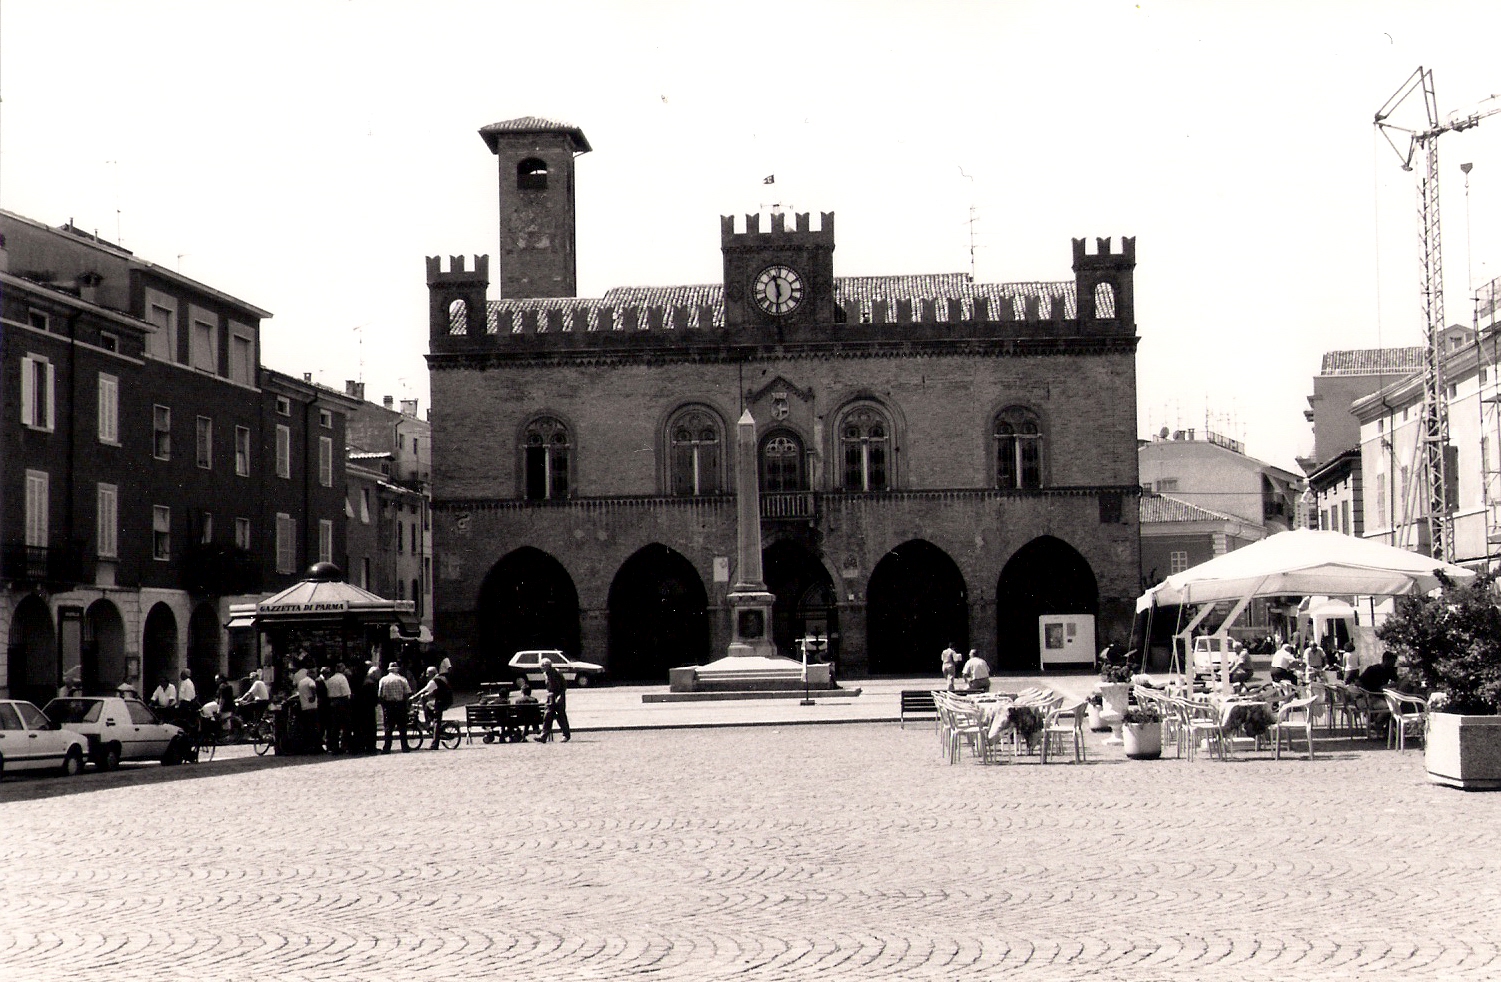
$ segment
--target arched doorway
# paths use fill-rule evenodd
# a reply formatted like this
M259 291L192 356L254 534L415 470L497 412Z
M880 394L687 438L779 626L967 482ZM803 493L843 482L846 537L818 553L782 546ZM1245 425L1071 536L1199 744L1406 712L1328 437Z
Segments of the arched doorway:
M188 668L201 699L205 697L214 678L221 670L220 658L221 648L221 630L216 608L210 603L200 603L192 613L189 626Z
M1001 572L996 589L997 630L997 668L1008 671L1036 671L1039 666L1038 617L1045 614L1098 614L1098 589L1096 579L1087 561L1070 545L1053 536L1041 536L1026 544L1013 555Z
M10 630L8 652L8 684L10 696L43 705L56 695L61 680L58 646L50 612L45 602L32 594L23 598L16 607Z
M708 600L700 575L686 557L662 544L652 543L635 552L620 568L611 585L608 600L609 632L609 670L613 677L658 682L667 681L669 668L710 661Z
M142 696L148 696L155 689L162 677L176 679L178 631L175 615L166 603L157 603L149 611L145 621L142 644L142 668L139 683Z
M85 614L85 633L81 662L81 681L85 694L95 694L113 690L125 680L125 634L123 620L118 609L111 601L102 599L90 605Z
M477 622L486 678L505 678L504 668L517 649L558 649L575 656L580 654L579 604L576 589L567 571L557 559L535 547L521 547L506 555L493 566L482 583L478 599Z
M837 660L838 621L837 616L837 597L832 579L820 560L800 542L786 539L772 543L763 553L763 576L768 589L776 598L773 607L772 637L780 654L801 658L795 643L798 638L816 634L829 639L828 654Z
M939 655L947 644L966 650L969 642L967 589L960 569L944 551L924 540L908 540L885 555L872 571L867 592L867 642L871 673L931 675L939 674Z

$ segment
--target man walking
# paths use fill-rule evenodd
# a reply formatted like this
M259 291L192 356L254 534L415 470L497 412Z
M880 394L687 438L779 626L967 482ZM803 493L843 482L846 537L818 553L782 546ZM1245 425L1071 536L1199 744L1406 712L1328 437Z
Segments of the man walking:
M394 727L400 728L402 752L410 751L408 739L408 700L411 695L411 688L400 672L400 663L392 661L388 666L388 673L379 681L378 694L384 720L385 741L381 753L390 753Z
M548 695L542 730L541 734L533 739L540 743L550 742L552 725L555 719L561 729L563 742L568 742L571 738L570 727L566 710L566 698L567 682L548 657L543 657L540 664L545 674L545 683Z
M351 688L344 671L344 664L340 662L325 680L325 684L329 708L329 716L325 731L325 743L330 753L353 753L353 736L351 730Z

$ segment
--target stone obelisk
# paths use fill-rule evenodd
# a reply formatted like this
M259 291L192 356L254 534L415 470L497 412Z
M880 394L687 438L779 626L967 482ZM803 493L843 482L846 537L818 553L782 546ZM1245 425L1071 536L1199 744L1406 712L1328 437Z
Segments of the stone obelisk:
M736 500L737 504L737 550L735 579L727 599L732 618L733 637L727 652L729 657L776 657L776 648L769 635L774 595L769 592L763 580L759 492L756 453L755 421L747 408L737 422Z

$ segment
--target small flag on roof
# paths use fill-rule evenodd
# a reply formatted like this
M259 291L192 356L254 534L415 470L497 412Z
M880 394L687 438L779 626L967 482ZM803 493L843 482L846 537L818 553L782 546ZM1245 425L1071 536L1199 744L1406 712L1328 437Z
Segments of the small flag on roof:
M766 176L763 180L763 184L775 184L774 174Z

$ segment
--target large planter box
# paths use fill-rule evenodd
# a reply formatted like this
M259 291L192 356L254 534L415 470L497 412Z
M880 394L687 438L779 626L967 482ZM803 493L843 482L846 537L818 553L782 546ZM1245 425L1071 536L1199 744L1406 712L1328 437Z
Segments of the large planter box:
M1161 756L1162 744L1161 722L1149 723L1125 723L1122 727L1122 735L1126 757L1134 759L1156 759Z
M1425 761L1430 780L1435 783L1467 790L1501 790L1501 716L1481 715L1464 715L1436 712L1429 716L1429 728L1425 744Z

